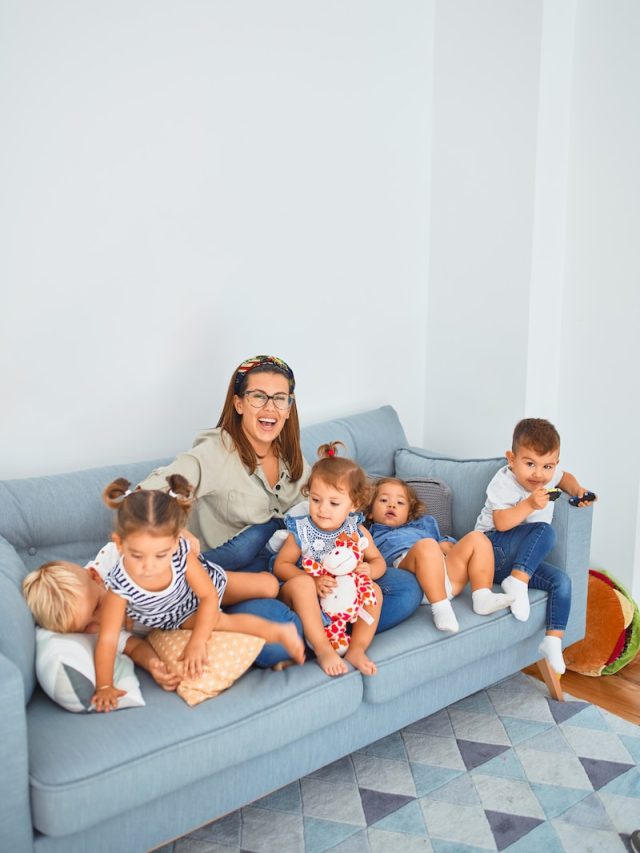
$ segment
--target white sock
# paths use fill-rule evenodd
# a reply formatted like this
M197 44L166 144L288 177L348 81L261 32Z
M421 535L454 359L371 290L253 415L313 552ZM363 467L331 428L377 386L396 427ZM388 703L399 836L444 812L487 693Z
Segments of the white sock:
M499 610L509 607L514 602L514 596L505 594L500 594L494 593L490 588L482 588L472 592L472 600L474 612L480 615L488 615Z
M552 668L560 675L565 674L566 666L563 657L562 651L561 638L553 635L546 635L538 648L539 652L548 660Z
M514 600L510 606L511 611L515 618L521 621L527 621L530 614L530 606L528 596L528 584L512 576L509 576L502 581L501 586L504 592L508 595L513 596Z
M459 631L459 625L452 607L451 603L447 598L441 601L431 604L432 615L437 629L443 631L454 633Z

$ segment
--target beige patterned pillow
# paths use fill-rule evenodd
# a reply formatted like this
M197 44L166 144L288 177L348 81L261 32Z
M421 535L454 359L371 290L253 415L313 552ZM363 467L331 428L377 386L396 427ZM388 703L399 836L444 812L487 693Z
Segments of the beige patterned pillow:
M201 677L192 679L185 678L180 683L176 691L181 698L191 706L198 704L206 699L214 697L232 685L252 664L265 643L263 639L246 634L220 631L214 631L207 643L207 650L209 661ZM178 629L164 631L155 628L145 637L159 657L171 671L180 673L182 669L182 662L178 660L191 636L191 631Z

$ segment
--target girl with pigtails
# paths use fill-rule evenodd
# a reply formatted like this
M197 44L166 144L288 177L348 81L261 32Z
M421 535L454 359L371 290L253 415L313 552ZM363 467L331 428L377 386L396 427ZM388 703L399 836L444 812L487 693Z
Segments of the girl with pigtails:
M183 475L175 474L167 477L168 491L135 489L123 478L115 480L104 489L103 498L108 507L117 510L113 539L120 556L105 578L106 593L95 654L96 686L93 703L97 711L108 711L117 707L118 698L125 693L113 685L114 664L119 634L126 615L144 629L188 629L193 633L182 655L184 676L199 676L207 662L206 643L213 630L221 630L251 634L282 645L296 663L304 662L304 648L294 624L271 622L250 613L227 614L221 611L220 604L233 604L251 597L276 595L278 582L270 575L237 572L228 577L221 567L193 551L188 538L181 535L193 500L193 490Z
M299 615L308 644L313 648L318 664L328 676L339 676L349 671L341 655L364 675L374 675L378 669L366 653L378 627L383 595L379 585L375 581L383 576L386 570L385 561L361 523L365 519L361 512L370 502L371 490L365 473L353 460L336 455L341 442L336 441L318 447L319 460L314 464L308 481L302 492L309 497L309 515L284 517L289 534L276 557L274 573L283 583L280 598ZM319 601L331 595L337 584L336 578L321 568L323 561L342 543L346 544L350 539L362 557L355 570L361 576L355 585L365 590L363 598L353 610L351 636L334 643L334 625L325 622Z

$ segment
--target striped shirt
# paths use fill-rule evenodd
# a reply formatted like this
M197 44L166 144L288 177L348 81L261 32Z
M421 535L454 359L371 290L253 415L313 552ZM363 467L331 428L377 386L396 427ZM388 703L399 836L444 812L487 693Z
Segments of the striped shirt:
M189 544L185 538L179 538L178 547L171 558L172 580L165 589L154 591L146 590L133 581L125 569L122 557L111 569L105 579L105 586L127 601L127 615L137 622L149 628L173 629L180 627L185 620L197 610L199 601L186 579L187 559ZM203 556L197 557L215 585L220 601L225 591L227 581L225 572L221 567L209 562Z

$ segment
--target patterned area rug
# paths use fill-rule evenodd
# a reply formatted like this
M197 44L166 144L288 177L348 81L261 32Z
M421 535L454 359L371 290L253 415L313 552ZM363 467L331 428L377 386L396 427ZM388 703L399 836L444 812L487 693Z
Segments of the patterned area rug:
M328 849L337 853L412 853L416 851L455 853L495 850L520 853L574 853L630 850L629 834L640 825L640 728L586 702L570 700L560 703L549 698L543 684L520 673L405 728L162 848L163 853L319 853Z

